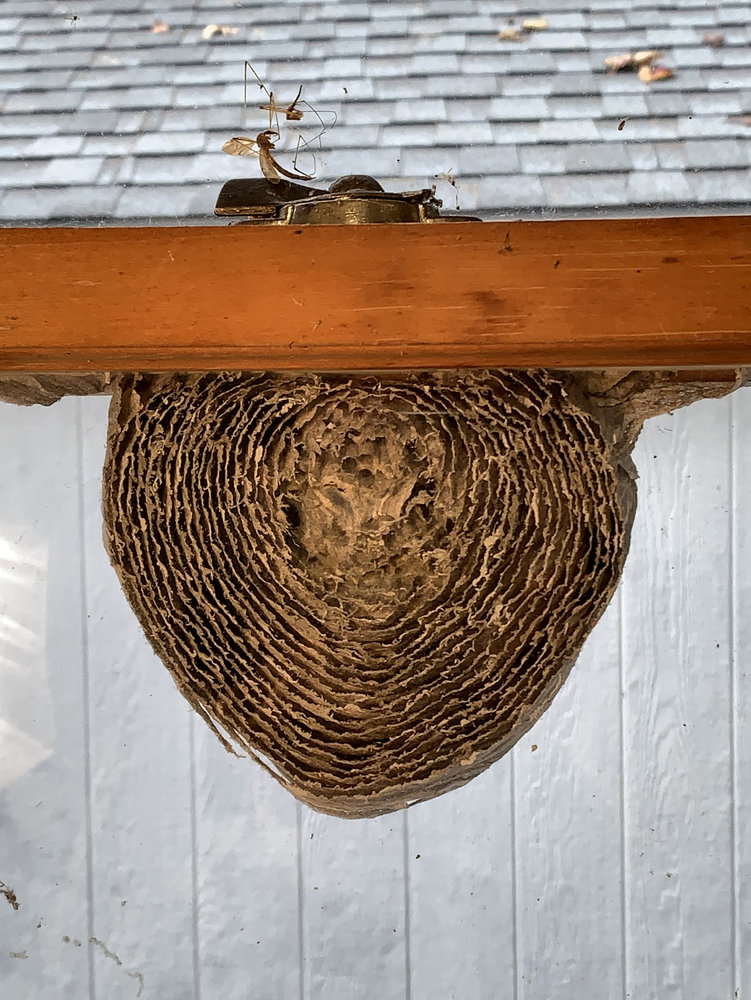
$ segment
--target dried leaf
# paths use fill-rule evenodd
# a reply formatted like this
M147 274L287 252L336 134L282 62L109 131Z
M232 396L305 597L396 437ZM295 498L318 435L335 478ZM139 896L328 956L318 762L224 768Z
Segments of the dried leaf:
M657 50L641 50L633 54L633 63L638 66L641 66L652 63L662 56L662 52Z
M622 53L617 55L609 56L604 60L604 64L608 71L612 73L619 72L623 70L634 66L634 56L630 53Z
M167 33L171 30L171 26L162 20L157 19L154 22L151 29L151 32L157 34Z
M522 36L521 31L514 27L512 27L503 29L498 32L498 40L520 40Z
M215 24L206 25L201 34L202 39L207 40L217 36L232 36L237 34L239 30L238 27Z
M546 30L549 26L548 21L544 18L537 18L525 19L522 23L522 29L529 32L533 31Z
M644 65L639 69L638 76L641 81L648 84L654 82L664 80L671 78L675 75L673 70L670 68L654 64L656 65Z
M714 48L718 48L723 46L725 42L725 35L720 32L708 32L703 35L702 39L703 43L708 45Z

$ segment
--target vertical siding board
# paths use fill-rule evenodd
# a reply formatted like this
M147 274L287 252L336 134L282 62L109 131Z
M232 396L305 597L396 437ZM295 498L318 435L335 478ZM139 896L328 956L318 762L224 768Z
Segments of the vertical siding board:
M20 909L16 910L0 895L0 995L9 999L57 1000L62 996L89 998L89 967L86 947L76 947L73 939L85 941L88 926L86 765L83 717L83 660L80 523L75 401L67 399L51 409L27 409L0 403L0 626L0 879L16 891Z
M101 479L107 421L107 398L81 399L83 443L84 544L89 662L89 701L92 802L93 936L103 943L93 945L97 997L135 997L142 982L144 995L162 1000L184 1000L193 993L192 938L192 907L188 709L164 667L152 652L122 592L102 544Z
M736 914L736 985L739 998L748 997L751 989L751 444L751 387L737 391L731 401L734 509L733 514L733 630L732 639L735 698L734 753L735 772L733 785L735 868L733 873Z
M510 764L509 756L464 787L408 810L408 851L411 1000L461 1000L472 997L514 997L514 886Z
M298 838L295 800L271 777L250 760L229 754L199 717L194 718L195 744L198 943L200 962L200 1000L297 1000L299 995Z
M589 638L573 670L548 711L515 748L519 979L519 1000L580 1000L583 996L617 998L623 995L622 940L622 877L620 767L621 763L620 732L619 607L613 602Z
M0 408L0 643L0 876L18 892L19 912L0 897L0 993L11 998L89 997L88 928L123 964L94 945L97 997L137 995L141 972L144 997L193 998L194 937L200 950L200 1000L297 999L302 981L305 1000L370 997L418 1000L514 995L514 938L518 949L518 1000L596 996L731 996L751 983L751 744L747 652L751 644L751 477L747 472L750 388L728 401L708 401L648 424L636 452L641 475L639 509L623 586L624 802L626 981L621 974L618 605L607 610L554 705L514 752L516 839L512 837L510 756L464 789L397 815L362 821L340 821L303 808L252 763L230 756L196 719L191 790L190 716L166 672L147 647L102 549L99 496L106 400L64 400L51 409ZM93 912L88 908L85 671L88 655L91 776ZM83 510L79 507L76 412L83 414ZM732 522L730 518L730 409L735 412Z
M301 847L304 984L304 1000L371 1000L375 994L379 1000L403 1000L407 994L407 943L405 929L404 812L371 819L348 820L327 816L302 807Z
M639 506L624 582L624 765L628 951L627 988L630 996L732 997L732 965L729 652L728 400L703 402L648 423L634 455L641 475Z

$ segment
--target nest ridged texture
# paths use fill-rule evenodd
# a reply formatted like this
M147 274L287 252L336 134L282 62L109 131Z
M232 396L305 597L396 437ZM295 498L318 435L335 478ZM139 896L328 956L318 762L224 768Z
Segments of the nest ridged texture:
M122 376L113 398L104 481L105 537L108 551L142 627L183 694L226 741L254 756L304 803L342 817L379 815L463 784L507 751L547 707L616 587L624 563L634 505L633 482L621 467L597 418L556 379L542 371L350 377L229 374Z

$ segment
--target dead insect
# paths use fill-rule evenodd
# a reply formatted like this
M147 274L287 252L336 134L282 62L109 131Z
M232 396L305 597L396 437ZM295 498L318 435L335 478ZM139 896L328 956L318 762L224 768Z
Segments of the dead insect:
M294 99L287 105L277 103L273 91L269 90L253 66L246 60L244 64L244 107L247 107L248 68L255 77L259 87L268 97L268 103L259 106L259 110L269 111L269 128L279 133L279 115L283 113L285 121L301 121L305 113L298 105L300 104L316 117L321 127L321 131L312 141L319 139L327 130L319 112L306 101L301 100L302 85L299 86L298 91ZM331 127L336 123L337 117L334 111L324 113L333 115L333 121Z
M435 179L444 180L454 188L455 200L455 206L456 210L460 209L457 181L453 173L453 169L451 168L446 172L442 172L435 175Z
M5 882L0 881L0 896L4 896L13 909L17 911L20 906L14 890L4 883Z
M283 113L286 121L300 121L305 113L296 106L300 99L302 89L302 85L300 85L296 96L292 102L286 106L277 104L271 91L270 98L267 104L259 106L259 110L265 110L269 111L270 127L272 122L272 115L277 116L276 120L278 121L278 114Z
M278 132L279 121L278 117L279 113L284 114L286 121L300 121L305 113L297 107L302 93L302 85L300 85L296 96L292 102L286 106L277 104L273 92L268 90L253 66L246 60L244 64L244 107L247 107L247 86L248 82L247 73L249 68L258 82L259 88L266 94L269 99L267 104L259 106L259 110L269 111L269 129L273 129Z
M76 24L80 18L76 13L75 15L69 7L65 15L65 20L71 23L71 27L75 27Z
M628 119L629 118L625 118L621 119L618 125L618 131L622 131L624 128Z
M312 180L314 175L286 169L273 157L272 150L276 149L272 138L279 138L279 133L272 129L268 129L258 133L255 139L247 137L234 137L226 141L222 146L222 150L231 155L258 156L262 172L271 183L279 183L282 176L295 180Z
M275 183L274 172L278 171L288 177L295 179L312 179L315 174L315 159L311 147L316 141L321 147L321 139L331 125L327 126L320 114L311 104L301 99L302 85L298 87L297 93L292 101L286 104L277 101L273 91L269 89L251 63L245 60L244 65L244 106L247 108L248 70L252 73L261 89L268 99L266 103L257 107L269 114L268 127L254 139L244 139L244 149L236 145L232 151L235 155L258 155L264 175ZM318 121L318 132L311 137L306 138L299 132L294 132L297 138L292 171L284 170L269 152L274 148L272 137L279 139L282 134L281 124L283 115L283 123L300 122L308 112ZM309 174L297 169L299 155L306 152L313 158L313 170ZM336 112L322 112L332 115L334 125L337 119ZM226 146L235 142L234 138L222 148L229 152Z

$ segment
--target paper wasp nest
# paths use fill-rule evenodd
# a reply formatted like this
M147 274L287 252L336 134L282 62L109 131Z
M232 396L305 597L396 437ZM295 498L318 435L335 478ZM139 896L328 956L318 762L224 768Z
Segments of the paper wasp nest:
M502 756L547 708L616 587L624 563L635 505L635 474L629 455L644 419L706 396L722 396L748 381L748 369L704 374L665 371L400 373L378 376L212 374L158 376L109 374L0 375L0 400L48 405L64 395L114 392L104 475L105 540L114 566L146 634L185 696L227 745L243 748L302 800L323 811L349 817L378 815L461 785Z
M295 796L317 809L344 816L374 816L461 785L499 758L539 717L560 687L586 638L615 590L624 562L636 500L624 421L608 416L576 382L539 371L350 377L225 374L120 377L113 400L104 481L105 538L111 558L145 633L190 703L225 738L267 766Z

